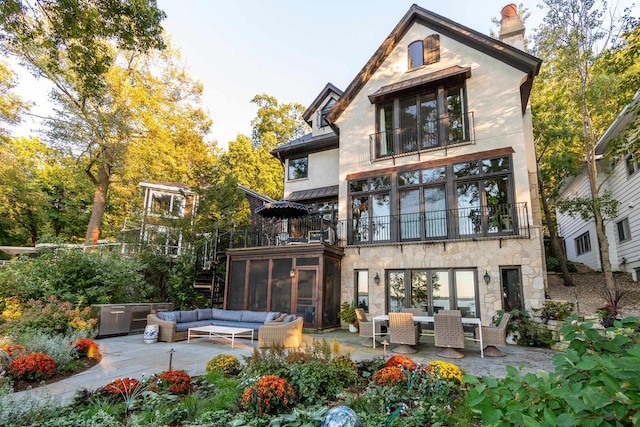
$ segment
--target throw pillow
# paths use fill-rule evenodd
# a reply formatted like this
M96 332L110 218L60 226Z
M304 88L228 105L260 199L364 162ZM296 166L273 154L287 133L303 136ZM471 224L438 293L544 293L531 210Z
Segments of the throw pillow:
M286 323L284 324L291 322L295 320L297 316L294 314L289 314L283 319L283 323Z
M266 318L265 322L272 322L277 318L280 316L280 312L269 312Z
M175 322L177 321L177 313L174 311L171 311L167 312L159 312L155 315L161 320Z
M287 313L282 313L282 314L273 320L276 322L283 322L286 317L287 317Z

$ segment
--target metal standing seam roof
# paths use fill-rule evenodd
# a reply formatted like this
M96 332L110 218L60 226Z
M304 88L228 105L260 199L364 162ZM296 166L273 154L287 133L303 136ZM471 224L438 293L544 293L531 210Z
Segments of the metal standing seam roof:
M323 187L313 189L296 191L291 193L287 199L287 200L292 201L308 200L325 198L338 196L338 185L331 186Z

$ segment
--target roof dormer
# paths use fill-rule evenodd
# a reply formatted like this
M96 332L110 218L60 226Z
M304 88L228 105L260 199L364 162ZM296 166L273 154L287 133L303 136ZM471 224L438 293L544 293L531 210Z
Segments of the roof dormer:
M333 106L339 99L342 94L342 91L329 82L314 100L303 115L303 119L309 124L312 129L312 136L318 136L333 132L333 131L327 118Z

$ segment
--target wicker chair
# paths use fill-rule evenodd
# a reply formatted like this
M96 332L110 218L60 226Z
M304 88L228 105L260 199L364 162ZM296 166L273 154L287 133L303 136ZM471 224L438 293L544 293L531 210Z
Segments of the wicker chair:
M511 313L504 313L501 319L500 323L497 327L487 326L481 326L482 332L483 342L486 346L484 349L484 355L492 357L502 357L506 355L495 346L506 346L506 328L511 316Z
M381 322L376 323L375 328L375 335L373 329L373 322L368 320L364 311L362 308L357 308L355 310L358 321L359 329L359 336L362 337L369 338L361 344L364 346L372 347L374 339L376 335L384 335L384 332L386 332L386 326L383 326Z
M419 343L420 335L420 330L419 325L414 324L413 318L413 314L409 313L389 313L389 324L390 342L393 344L401 344L391 351L398 353L416 353L417 349L413 347Z
M434 321L436 353L439 357L454 358L462 358L465 356L456 350L464 348L464 333L461 318L461 312L458 310L442 310L434 315Z
M260 327L258 331L258 346L262 348L274 346L285 348L299 348L302 341L303 317L297 317L296 319L288 323L276 322Z

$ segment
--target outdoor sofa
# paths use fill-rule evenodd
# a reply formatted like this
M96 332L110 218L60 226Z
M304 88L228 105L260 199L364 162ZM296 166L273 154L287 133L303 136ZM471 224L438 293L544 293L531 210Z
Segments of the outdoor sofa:
M159 325L159 333L158 337L159 341L172 342L188 339L187 338L189 328L211 325L224 326L252 329L258 331L260 327L272 322L277 322L274 324L281 324L287 314L276 312L261 312L246 310L227 310L216 308L206 308L183 311L178 311L162 312L147 315L147 325Z

